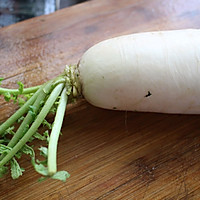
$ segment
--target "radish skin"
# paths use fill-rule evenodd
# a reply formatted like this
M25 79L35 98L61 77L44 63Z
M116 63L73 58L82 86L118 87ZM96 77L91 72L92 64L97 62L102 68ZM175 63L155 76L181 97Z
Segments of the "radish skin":
M179 30L155 32L140 33L122 36L106 40L99 43L90 48L82 57L78 67L80 74L80 79L82 87L82 93L85 99L90 103L95 106L108 109L135 111L167 113L200 114L200 30L196 29L187 29L185 30Z

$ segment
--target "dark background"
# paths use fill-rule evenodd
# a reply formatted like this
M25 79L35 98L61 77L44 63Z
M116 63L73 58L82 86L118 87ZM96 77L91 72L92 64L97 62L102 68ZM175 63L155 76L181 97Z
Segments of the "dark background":
M58 9L60 9L77 4L85 1L87 0L0 0L0 28L27 19L37 16L38 16L51 13Z

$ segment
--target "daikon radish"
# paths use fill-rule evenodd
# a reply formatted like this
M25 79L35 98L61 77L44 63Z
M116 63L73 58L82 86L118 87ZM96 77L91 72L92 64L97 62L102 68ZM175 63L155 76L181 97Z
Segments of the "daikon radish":
M103 41L89 49L83 56L80 61L79 68L82 87L82 92L87 101L96 106L109 109L113 109L135 111L144 111L168 113L191 113L195 114L200 113L200 30L194 30L183 30L169 31L141 33L123 36Z
M31 161L36 171L44 176L65 181L70 175L65 171L57 171L56 155L58 138L59 136L65 111L66 105L81 96L85 98L92 105L107 109L150 112L190 114L200 114L200 30L194 29L180 30L140 33L122 36L103 41L95 45L83 54L78 65L71 66L67 66L64 73L42 85L30 88L23 88L23 84L19 82L19 89L13 89L0 88L0 94L3 94L6 100L12 99L17 102L18 95L28 94L28 101L23 103L22 107L0 126L0 154L0 177L7 172L7 164L11 165L11 174L14 179L22 175L22 171L14 156L24 153L31 155ZM48 148L40 148L41 153L47 160L47 166L35 160L34 150L26 144L34 138L49 141ZM56 112L55 118L50 136L46 132L41 136L37 131L41 124L45 125L51 129L51 124L44 120L49 112ZM14 134L13 124L17 121L22 121Z

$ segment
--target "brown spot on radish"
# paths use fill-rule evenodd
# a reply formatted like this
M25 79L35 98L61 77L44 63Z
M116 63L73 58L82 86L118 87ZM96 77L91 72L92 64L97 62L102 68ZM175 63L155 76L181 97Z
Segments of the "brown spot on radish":
M144 96L147 97L148 97L152 95L150 91L148 91L148 93Z

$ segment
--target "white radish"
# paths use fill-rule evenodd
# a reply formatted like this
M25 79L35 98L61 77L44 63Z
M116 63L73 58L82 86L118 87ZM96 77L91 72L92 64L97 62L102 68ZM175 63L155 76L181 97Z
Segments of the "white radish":
M7 164L18 166L13 158L24 146L29 140L35 136L43 140L45 138L37 134L37 130L42 124L46 125L45 118L48 113L54 111L56 114L52 130L50 135L48 146L48 157L46 154L46 149L42 151L48 159L48 169L35 161L34 150L27 147L32 156L32 163L36 171L44 176L64 181L69 177L68 172L64 171L57 172L56 154L57 148L57 144L65 112L65 106L81 94L90 103L101 108L134 111L189 114L200 114L200 30L194 29L187 30L181 30L141 33L123 36L103 41L89 49L82 57L78 65L72 66L67 66L64 73L42 85L30 88L23 88L23 84L19 83L19 90L14 89L0 88L0 92L6 100L12 99L16 100L18 95L29 94L31 97L26 103L5 122L0 125L0 136L1 142L0 147L0 176L7 173ZM22 175L21 168L15 167L10 175L15 179ZM18 120L23 121L13 136L12 132L13 124Z
M122 36L101 42L90 48L82 57L79 64L79 68L82 87L82 93L87 101L96 106L108 109L126 110L133 111L159 112L166 113L182 113L195 114L200 113L200 30L194 29L188 29L186 30L179 30L141 33Z

